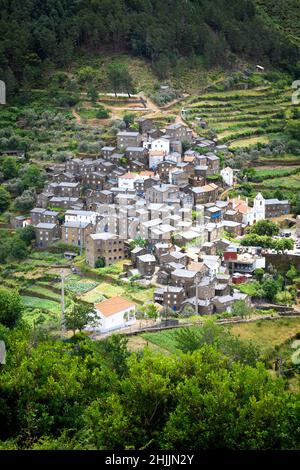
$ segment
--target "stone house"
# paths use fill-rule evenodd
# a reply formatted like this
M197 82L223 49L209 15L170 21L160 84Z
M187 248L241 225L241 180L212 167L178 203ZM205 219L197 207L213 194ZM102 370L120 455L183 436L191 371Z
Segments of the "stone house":
M139 272L142 276L149 277L153 276L156 266L156 258L151 254L143 254L145 255L141 255L137 256L136 262L136 266Z
M42 222L44 222L43 219L43 215L46 210L45 208L38 207L34 207L30 212L30 215L32 223L33 226L37 225Z
M120 239L114 234L107 232L100 232L102 233L91 234L87 237L86 242L86 253L87 261L90 266L94 268L98 258L103 258L106 266L113 264L122 259L124 259L124 240Z
M169 173L171 170L176 168L176 163L169 160L164 160L157 164L156 170L161 180L165 182L169 182Z
M39 223L34 227L36 236L36 246L39 248L45 248L52 244L54 242L60 239L60 230L58 224L46 223L40 222L42 223Z
M135 160L145 164L148 164L148 150L142 147L127 147L125 150L125 157L129 159L130 160Z
M156 185L151 188L149 188L146 192L145 198L148 203L166 203L168 199L169 199L171 195L175 195L178 193L178 189L176 186L169 184L158 184L160 185Z
M103 148L102 146L101 152L103 156L104 159L106 159L112 155L117 149L116 147L110 146L104 146Z
M82 181L82 185L89 189L97 190L102 190L105 179L105 175L101 173L97 172L93 172L91 173L85 174L82 178L81 183Z
M241 236L242 234L242 224L238 222L228 220L224 220L221 222L224 229L224 230L237 236Z
M218 173L220 170L220 158L213 154L208 154L207 156L207 160L208 170L207 174L210 175Z
M131 131L119 131L117 135L117 147L121 149L121 148L134 147L140 147L142 142L142 137L140 133L139 132Z
M45 191L37 195L37 207L43 208L47 208L49 205L50 201L54 196L53 192L47 192Z
M201 204L209 203L210 202L216 202L218 191L218 186L214 183L213 183L200 187L192 188L192 193L194 197L194 205Z
M56 195L60 197L71 197L76 198L80 196L80 194L81 186L79 182L62 182L57 185L56 191L53 191L55 195Z
M155 302L174 310L177 311L181 309L185 298L185 292L182 287L170 286L161 288L157 288L154 292L154 302Z
M287 200L269 199L265 199L265 217L268 218L274 218L289 214L290 212L290 202Z
M62 234L62 241L67 244L74 245L83 248L86 246L86 240L87 236L94 232L95 227L91 223L85 222L66 222L61 226Z
M181 142L185 141L190 142L192 142L192 130L185 126L179 123L174 123L176 124L172 124L167 127L166 128L166 134L170 136L173 140L180 140Z
M82 208L83 204L82 200L76 197L57 197L53 196L49 201L48 205L55 208L64 210L78 208Z
M128 163L127 168L129 171L136 172L140 172L146 170L148 166L144 163L137 160L130 160Z
M184 288L186 296L188 297L193 293L195 282L196 275L197 273L196 272L185 269L175 269L171 274L171 281L173 285Z

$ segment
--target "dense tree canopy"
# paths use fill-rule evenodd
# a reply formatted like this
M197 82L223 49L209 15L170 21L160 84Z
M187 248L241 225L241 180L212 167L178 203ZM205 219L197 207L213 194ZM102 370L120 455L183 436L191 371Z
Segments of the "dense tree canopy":
M3 0L1 4L0 21L1 38L0 43L0 74L7 83L8 93L13 93L20 82L30 83L36 80L54 64L62 66L71 60L73 52L82 47L96 50L106 44L111 45L117 50L126 49L137 55L141 55L150 59L158 71L165 76L169 67L174 64L179 56L203 55L208 65L230 65L237 54L255 61L262 61L291 70L299 58L298 48L279 30L275 28L256 12L254 0L220 0L213 2L209 0L169 0L165 1L155 0L55 0L51 1L29 0ZM81 79L88 80L88 73Z
M8 289L4 287L0 287L0 324L9 327L14 327L17 322L21 317L22 311L22 300L19 294L15 291L11 289Z
M129 353L126 346L126 339L118 334L99 342L91 341L81 334L68 341L59 341L47 337L37 331L31 331L24 327L10 331L0 326L0 339L4 339L7 345L7 364L1 369L0 380L0 449L108 449L112 450L133 449L174 449L183 448L187 450L216 449L298 449L300 444L299 426L300 412L299 393L286 390L284 379L273 377L261 362L256 364L254 350L248 343L245 349L238 339L236 345L230 336L224 336L224 345L217 346L214 328L199 336L200 342L193 352L181 353L169 356L151 352L147 349L138 353Z

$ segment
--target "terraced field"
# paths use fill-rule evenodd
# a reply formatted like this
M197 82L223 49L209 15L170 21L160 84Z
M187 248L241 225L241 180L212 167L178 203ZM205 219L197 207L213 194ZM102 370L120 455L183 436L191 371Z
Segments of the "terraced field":
M219 143L226 143L234 148L251 145L258 143L267 143L270 139L283 132L284 122L284 117L288 117L290 113L291 101L291 91L287 88L278 89L270 84L254 88L248 90L238 89L230 91L208 93L190 100L186 107L188 111L188 122L197 131L203 135L203 130L199 125L199 120L206 121L208 128L216 132Z

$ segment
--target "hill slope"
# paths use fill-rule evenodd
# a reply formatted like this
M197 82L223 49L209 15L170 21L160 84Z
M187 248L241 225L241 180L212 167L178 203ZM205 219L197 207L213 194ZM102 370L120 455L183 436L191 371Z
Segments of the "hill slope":
M0 29L2 33L0 41L0 73L11 88L18 82L32 83L53 65L64 66L70 62L74 53L84 47L96 51L107 45L113 46L114 51L126 50L131 53L149 58L156 72L163 78L165 72L176 63L178 57L202 56L207 66L219 65L226 67L233 65L237 56L252 61L263 61L268 64L290 70L299 58L299 48L290 41L288 37L256 11L254 0L168 0L65 0L16 0L12 2L8 0L1 0Z

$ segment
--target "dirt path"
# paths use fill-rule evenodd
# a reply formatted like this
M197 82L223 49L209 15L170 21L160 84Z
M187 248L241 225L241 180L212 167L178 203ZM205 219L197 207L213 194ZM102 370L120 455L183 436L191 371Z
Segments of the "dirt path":
M80 115L74 110L76 109L72 109L72 115L75 117L76 121L77 124L81 124L82 123Z

